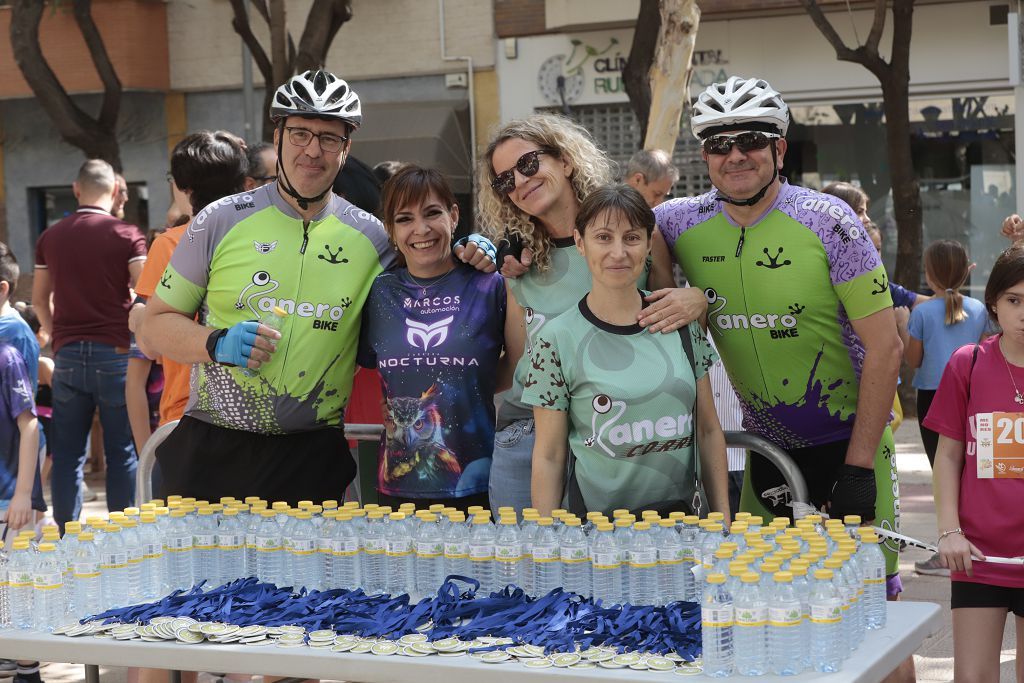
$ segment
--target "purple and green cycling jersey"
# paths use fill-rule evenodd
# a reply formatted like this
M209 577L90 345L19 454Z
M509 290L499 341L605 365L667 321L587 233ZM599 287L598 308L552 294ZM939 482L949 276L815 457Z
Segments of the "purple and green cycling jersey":
M775 202L752 226L737 226L723 210L713 191L702 196L669 201L656 208L658 226L690 283L705 290L709 303L707 324L744 409L744 428L789 449L846 440L852 432L865 349L850 323L892 306L888 279L877 252L858 219L845 203L815 191L783 183Z

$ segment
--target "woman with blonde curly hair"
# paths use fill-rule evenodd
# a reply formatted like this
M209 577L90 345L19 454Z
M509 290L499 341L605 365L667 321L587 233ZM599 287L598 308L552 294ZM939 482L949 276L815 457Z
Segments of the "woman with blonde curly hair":
M506 505L519 510L531 504L531 463L534 441L533 409L522 401L523 389L530 386L529 371L536 368L530 352L543 325L578 304L591 288L591 275L584 258L576 248L572 234L581 203L592 191L613 181L612 164L584 128L560 115L538 114L504 125L493 138L478 168L478 229L494 239L520 241L524 248L521 262L508 255L502 264L507 286L507 314L516 324L507 326L516 333L506 333L506 352L518 358L512 388L499 409L489 489L492 510ZM676 289L671 272L644 270L637 282L637 287L652 290L637 322L651 332L672 333L703 314L708 304L700 289ZM667 254L667 246L656 231L652 249Z

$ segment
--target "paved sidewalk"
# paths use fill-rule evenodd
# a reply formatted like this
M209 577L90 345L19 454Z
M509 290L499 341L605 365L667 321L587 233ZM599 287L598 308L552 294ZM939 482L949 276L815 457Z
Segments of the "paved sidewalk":
M904 586L903 599L939 603L943 608L944 625L938 633L926 640L914 657L918 680L923 683L945 683L953 680L953 657L952 626L949 608L949 579L944 577L919 576L913 572L913 562L929 557L925 550L909 548L900 555L900 570ZM901 515L901 532L922 540L934 540L937 534L931 480L931 471L921 443L916 420L907 419L896 435L898 468L900 473ZM50 664L43 668L43 679L48 683L73 683L84 680L80 665ZM1016 655L1014 622L1011 618L1003 640L1001 681L1013 681ZM88 484L100 495L97 501L86 504L84 514L106 514L106 508L103 481L101 476L88 478ZM127 679L125 669L103 668L100 675L105 683L124 683Z

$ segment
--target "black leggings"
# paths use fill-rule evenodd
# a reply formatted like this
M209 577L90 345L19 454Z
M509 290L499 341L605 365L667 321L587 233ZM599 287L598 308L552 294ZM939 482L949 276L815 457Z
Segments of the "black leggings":
M938 433L926 428L923 424L925 418L936 393L936 390L928 390L918 389L916 403L919 429L924 448L930 464L933 468L936 454L939 435Z

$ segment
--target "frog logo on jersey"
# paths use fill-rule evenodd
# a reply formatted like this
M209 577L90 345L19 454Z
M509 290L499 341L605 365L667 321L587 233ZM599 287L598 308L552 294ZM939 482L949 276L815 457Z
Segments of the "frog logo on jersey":
M546 321L546 316L537 312L530 307L524 307L524 318L527 328L526 351L532 354L535 339Z
M413 320L406 319L407 333L406 338L408 343L415 348L421 348L425 351L432 347L437 348L447 339L449 326L454 321L454 316L450 316L441 320L430 323L424 323Z
M889 287L889 282L885 273L883 271L880 282L878 278L873 278L873 282L877 289L871 289L871 295L879 295L885 293Z
M602 438L606 430L614 424L616 420L623 415L627 407L625 402L614 400L606 394L600 394L595 396L592 402L593 413L592 418L592 434L583 441L587 447L592 447L596 444L611 457L616 457L614 452L603 443ZM599 430L596 424L600 416L607 416ZM611 414L612 409L616 410L615 415Z
M241 310L247 307L258 320L260 313L253 305L252 300L259 296L265 295L275 290L280 286L279 282L271 278L270 274L266 271L258 271L251 277L251 283L244 288L236 301L235 306L236 310ZM254 292L247 297L246 294L255 288Z
M341 264L348 263L350 259L344 258L338 258L345 248L339 245L336 251L332 251L328 245L324 243L324 249L326 255L322 254L318 255L318 259L323 260L331 264Z
M763 248L763 252L768 259L767 263L761 260L756 261L754 265L774 270L785 266L792 265L792 262L789 258L781 262L779 261L784 250L782 246L778 247L776 255L773 257L767 248Z

